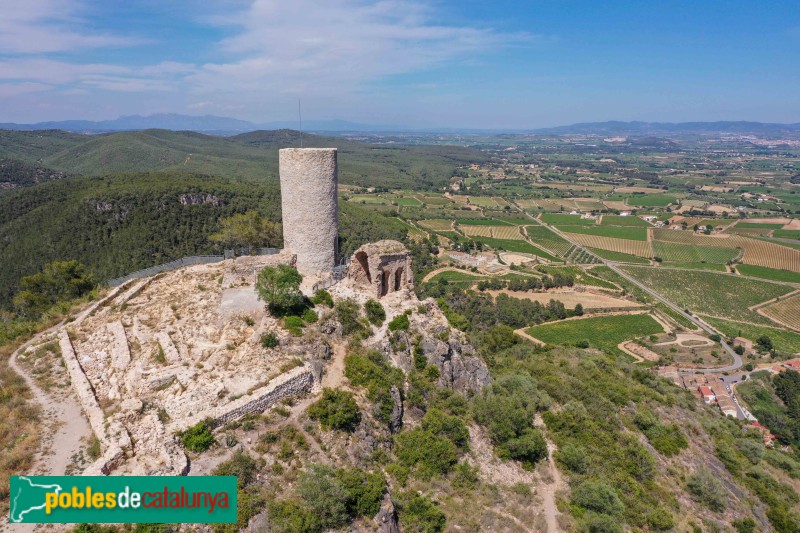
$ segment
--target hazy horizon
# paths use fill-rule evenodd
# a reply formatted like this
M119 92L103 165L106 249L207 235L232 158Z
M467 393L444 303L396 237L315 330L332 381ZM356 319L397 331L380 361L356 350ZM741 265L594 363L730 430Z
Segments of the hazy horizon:
M429 4L412 0L337 0L323 3L304 0L288 3L265 0L207 3L183 0L164 5L145 0L120 5L89 0L32 0L21 5L3 0L5 9L0 25L0 122L30 123L69 120L112 120L121 116L166 113L230 117L258 124L296 120L298 100L302 100L303 121L339 120L412 129L530 129L609 120L659 122L749 121L779 123L800 123L800 98L794 89L800 75L796 58L800 50L800 9L791 1L770 2L768 6L744 1L695 5L545 0L529 3L510 2L442 1Z

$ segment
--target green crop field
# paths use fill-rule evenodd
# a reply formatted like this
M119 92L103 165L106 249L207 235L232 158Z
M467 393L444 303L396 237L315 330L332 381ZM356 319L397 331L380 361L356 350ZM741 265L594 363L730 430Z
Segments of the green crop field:
M605 215L603 215L601 221L601 226L616 226L639 227L649 227L648 222L636 216Z
M573 245L545 226L526 226L526 232L531 241L559 255L563 255L567 253Z
M418 199L409 197L397 197L392 200L400 206L408 206L419 207L423 205Z
M641 195L643 196L636 195L628 197L628 204L630 205L646 207L665 207L668 205L677 203L677 199L675 197L667 196L660 194L655 194L653 195Z
M469 199L470 204L481 207L489 208L493 208L498 207L497 203L493 198L489 197L481 197L471 196Z
M743 275L779 281L795 283L800 283L800 273L783 270L773 269L759 266L743 264L740 264L736 266L737 271Z
M643 241L647 241L647 232L646 228L632 227L608 226L579 226L555 225L558 229L564 232L591 235L614 238Z
M754 341L763 335L767 336L771 339L777 351L792 353L800 352L800 333L774 327L762 326L709 317L706 321L727 337L734 337L741 336Z
M784 224L761 223L753 222L740 222L733 227L738 228L750 228L766 230L774 230L781 229Z
M703 271L695 271L626 266L622 269L629 274L683 308L695 313L765 324L771 323L768 319L747 308L751 306L786 294L795 289L791 287L770 282L753 280L733 275Z
M624 315L602 316L556 322L538 325L527 329L526 333L537 339L549 344L558 345L567 344L571 345L582 340L588 340L591 347L618 354L625 354L617 347L620 342L636 338L664 332L663 327L647 313L636 315Z
M596 221L592 219L582 219L580 215L570 215L560 214L546 213L541 216L541 220L546 223L555 225L560 224L567 225L596 226Z
M371 195L355 195L350 198L351 203L352 202L370 204L390 204L390 200L379 196Z
M502 220L486 218L487 219L456 219L456 223L473 226L491 226L508 225L512 225L507 222Z
M445 280L449 283L463 283L467 282L471 283L479 281L487 278L475 275L466 272L454 271L443 271L432 277L429 281L431 283L436 283Z
M800 240L800 230L786 230L778 229L773 232L773 236L777 238L792 239Z
M639 264L649 264L650 262L648 259L624 253L592 248L587 248L594 254L606 260L618 262L625 262Z
M547 274L552 274L559 273L571 275L575 278L576 283L619 291L620 287L610 282L590 275L580 267L574 266L552 266L538 265L536 268L537 271Z
M722 264L712 263L685 263L671 262L669 263L663 263L663 267L669 267L699 270L705 270L721 272L726 272L728 271L726 266Z
M660 241L653 241L654 255L665 261L687 263L699 263L703 262L710 263L724 264L733 259L739 254L738 250L731 248L704 246L696 246Z
M452 231L451 224L451 220L439 219L418 220L418 224L422 227L434 231Z
M535 246L525 241L519 240L496 239L488 237L472 237L472 239L487 245L496 250L503 250L511 252L517 252L533 254L542 257L551 261L561 262L562 260Z

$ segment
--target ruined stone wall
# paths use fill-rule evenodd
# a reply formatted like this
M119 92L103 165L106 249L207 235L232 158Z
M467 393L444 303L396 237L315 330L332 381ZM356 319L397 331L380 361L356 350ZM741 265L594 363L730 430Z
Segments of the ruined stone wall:
M336 248L338 233L338 185L337 150L333 148L280 149L279 157L284 241L284 247L297 255L297 270L304 275L324 275L331 272L336 263Z

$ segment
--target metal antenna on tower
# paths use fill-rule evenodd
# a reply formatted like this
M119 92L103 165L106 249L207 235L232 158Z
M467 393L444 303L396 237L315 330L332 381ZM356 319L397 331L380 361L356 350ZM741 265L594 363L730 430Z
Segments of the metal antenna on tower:
M300 142L300 147L303 148L303 137L302 122L301 105L301 101L302 100L298 99L298 110L299 120Z

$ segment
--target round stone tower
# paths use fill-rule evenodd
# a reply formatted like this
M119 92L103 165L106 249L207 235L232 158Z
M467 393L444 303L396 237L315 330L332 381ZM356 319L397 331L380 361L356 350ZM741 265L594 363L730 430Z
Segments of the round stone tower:
M297 256L297 270L305 276L324 276L331 273L336 261L338 230L338 183L337 148L287 148L279 150L279 163L282 203L284 248Z

